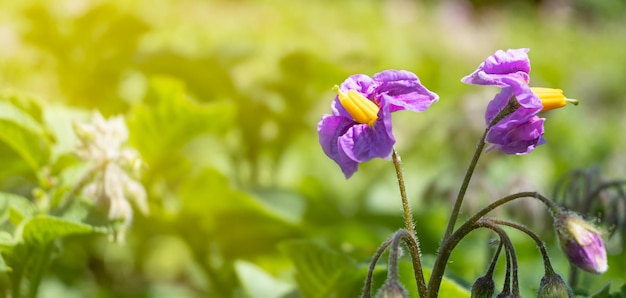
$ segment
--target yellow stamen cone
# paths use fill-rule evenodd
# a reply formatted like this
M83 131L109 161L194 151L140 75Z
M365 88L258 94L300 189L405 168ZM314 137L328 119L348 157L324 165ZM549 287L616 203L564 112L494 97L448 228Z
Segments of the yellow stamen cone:
M370 125L374 124L378 117L378 113L380 109L375 103L370 100L366 98L360 93L356 90L352 89L347 92L342 92L336 85L333 89L338 95L339 100L341 104L352 117L356 122Z
M570 99L565 97L562 90L558 89L538 87L531 87L531 91L540 98L543 106L542 112L548 111L554 109L560 108L564 106L568 103L571 103L578 106L579 101L576 99Z

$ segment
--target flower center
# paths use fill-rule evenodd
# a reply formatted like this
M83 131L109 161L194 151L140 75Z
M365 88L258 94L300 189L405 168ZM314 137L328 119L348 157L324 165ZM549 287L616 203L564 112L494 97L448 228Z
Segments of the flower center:
M332 89L337 92L340 103L352 117L354 121L363 124L373 125L377 119L380 108L372 101L368 99L356 90L352 89L346 92L341 91L337 85Z
M579 101L576 99L570 99L565 97L561 89L546 88L538 87L530 87L531 91L540 98L543 106L542 112L548 111L554 109L560 108L564 106L568 103L571 103L578 106Z

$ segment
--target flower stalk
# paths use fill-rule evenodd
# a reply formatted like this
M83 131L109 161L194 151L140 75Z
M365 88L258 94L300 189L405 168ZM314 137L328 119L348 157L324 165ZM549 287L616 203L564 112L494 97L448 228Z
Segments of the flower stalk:
M493 202L480 210L471 217L464 223L452 234L446 239L441 244L433 266L433 270L428 285L429 297L436 297L444 274L447 262L453 250L463 237L474 229L474 224L487 214L494 209L511 201L522 198L533 198L538 200L545 204L553 215L560 213L560 207L555 203L537 192L522 192L510 195Z
M407 246L411 255L416 283L417 284L420 298L424 298L427 294L427 290L424 275L422 270L421 255L419 248L419 244L416 239L415 236L405 229L400 229L382 244L374 255L369 267L362 295L361 298L369 298L371 295L371 290L373 277L373 273L375 266L379 259L387 248L392 245L390 260L392 260L392 256L395 252L395 257L393 262L390 261L388 279L395 276L397 280L397 258L398 248L400 241L403 241Z
M414 222L412 214L411 209L406 191L406 186L404 181L404 177L402 168L401 159L399 155L394 148L392 155L392 159L395 169L397 176L398 183L401 197L404 214L405 224L406 229L412 234L410 235L416 235L414 226Z

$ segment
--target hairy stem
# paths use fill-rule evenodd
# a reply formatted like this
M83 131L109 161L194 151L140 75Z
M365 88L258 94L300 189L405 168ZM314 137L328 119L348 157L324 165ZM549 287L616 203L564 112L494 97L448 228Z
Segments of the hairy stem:
M362 295L360 296L363 298L367 298L371 297L371 290L373 278L373 274L376 264L386 249L391 243L398 233L396 232L393 236L386 240L379 248L373 257L368 269L368 273L366 279Z
M452 233L455 224L465 195L476 166L486 144L485 139L487 133L490 129L486 129L483 134L476 146L476 149L467 170L460 188L451 214L444 235L443 240L447 239Z
M484 275L490 279L493 279L493 274L495 270L495 267L498 261L503 245L502 241L500 241L500 243L493 257L487 272L487 273Z
M519 108L520 106L515 97L511 97L506 107L501 110L488 124L478 142L473 156L465 175L458 194L443 237L444 241L452 234L464 198L472 176L475 170L477 164L486 144L485 140L490 129L499 122Z
M462 225L449 237L443 241L438 252L433 268L432 274L428 285L429 297L437 297L437 296L446 266L448 260L454 248L462 238L474 229L474 224L482 217L494 209L508 202L521 198L533 198L538 200L545 204L553 216L561 212L561 208L552 201L536 192L520 192L502 198L492 203L480 210Z
M371 289L373 277L373 272L376 264L388 246L393 244L390 254L390 259L391 261L394 250L396 255L394 264L390 261L389 268L388 279L394 276L397 280L397 261L398 245L399 241L404 241L408 247L411 254L414 272L414 274L420 297L422 298L426 297L427 291L425 280L422 269L421 256L419 245L414 235L405 229L400 229L392 236L384 242L377 251L370 264L363 291L362 298L366 298L371 297Z
M542 256L544 263L545 271L545 275L555 274L554 270L552 266L546 249L545 244L536 233L524 226L515 222L510 221L501 219L493 218L488 219L494 223L499 225L503 225L511 227L525 233L536 242L536 244Z
M512 292L514 297L520 297L519 288L518 267L516 254L512 243L506 232L490 219L480 219L472 226L477 227L484 227L490 229L498 234L506 249L507 255L510 255L511 262L512 282ZM508 282L505 281L505 285L503 291L504 293L508 293ZM507 271L509 270L509 266L507 261ZM507 280L509 275L507 274Z
M505 278L503 284L503 288L501 292L503 294L510 294L511 274L511 256L510 252L507 248L506 251L505 255L506 263L506 267ZM500 296L509 297L509 295L497 295Z
M393 149L392 158L393 162L397 175L398 182L401 196L403 210L404 212L405 224L406 228L412 235L416 235L414 225L411 209L409 204L402 170L401 159L399 155L395 149Z
M422 268L421 255L418 241L416 236L407 231L403 231L402 238L408 246L411 255L413 266L414 273L419 294L419 298L425 298L428 293Z

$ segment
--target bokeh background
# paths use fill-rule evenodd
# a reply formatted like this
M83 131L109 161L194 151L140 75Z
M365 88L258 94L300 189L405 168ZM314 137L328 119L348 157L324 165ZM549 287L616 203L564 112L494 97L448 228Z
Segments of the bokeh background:
M351 0L342 1L182 0L172 1L2 0L0 4L0 90L33 96L43 105L46 122L56 135L55 152L70 151L75 141L71 134L71 120L86 119L95 108L107 116L125 114L131 135L130 144L138 149L147 165L141 180L148 190L151 213L145 217L137 212L124 245L109 242L106 236L73 237L65 239L40 288L40 297L354 297L360 293L368 261L380 244L403 223L394 169L390 161L376 160L363 164L353 178L346 180L337 166L324 155L317 141L316 124L324 113L329 113L333 86L354 73L372 74L390 68L414 71L426 87L439 94L441 100L424 113L394 113L394 131L403 160L408 190L426 264L431 264L461 179L484 126L483 111L498 89L460 84L460 79L498 49L528 47L532 65L531 85L559 88L582 104L546 113L546 144L526 156L508 156L493 150L482 157L471 185L461 218L489 202L516 191L537 190L549 196L558 178L572 169L596 166L606 179L623 179L626 175L626 2L618 0L471 1ZM461 243L450 260L447 273L462 291L486 270L493 235L479 230ZM536 230L546 242L558 272L567 278L570 269L554 238L550 217L543 207L529 199L497 211L496 215L517 220ZM520 259L520 281L524 296L533 297L543 273L540 256L531 239L511 231ZM616 290L626 281L621 269L626 265L621 237L613 237L609 244L609 272L600 276L583 273L578 286L591 293L610 281ZM2 190L26 193L38 181L6 153L1 159L12 165L0 175ZM413 288L410 268L403 273L406 288ZM384 260L376 274L377 285L384 280ZM497 275L500 287L504 270L500 264Z

